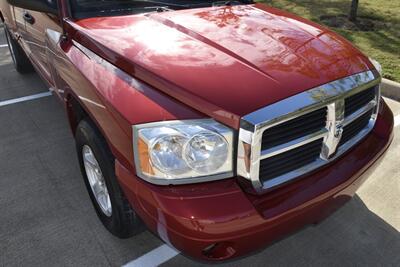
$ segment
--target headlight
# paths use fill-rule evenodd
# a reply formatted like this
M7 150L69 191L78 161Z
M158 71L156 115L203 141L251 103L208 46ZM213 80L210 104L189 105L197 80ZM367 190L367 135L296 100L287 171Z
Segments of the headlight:
M171 121L138 125L134 126L134 146L135 164L138 176L152 183L159 184L174 184L191 183L214 180L232 177L233 171L233 131L229 128L211 119L203 120L177 121Z
M382 68L381 64L377 61L371 58L369 58L370 62L374 65L375 69L381 74L382 74Z

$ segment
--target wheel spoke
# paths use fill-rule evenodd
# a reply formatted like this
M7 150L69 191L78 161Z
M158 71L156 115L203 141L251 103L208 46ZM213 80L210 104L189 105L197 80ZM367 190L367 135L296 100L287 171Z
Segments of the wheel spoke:
M93 186L93 188L95 195L99 196L104 191L98 181L96 181L96 182Z
M93 168L99 167L98 166L98 164L91 150L87 151L84 151L83 154L85 162L86 163L90 164L92 167Z
M83 160L87 178L93 194L95 198L98 205L106 216L112 216L112 207L111 203L110 198L105 180L98 163L93 152L89 146L85 145L82 150Z

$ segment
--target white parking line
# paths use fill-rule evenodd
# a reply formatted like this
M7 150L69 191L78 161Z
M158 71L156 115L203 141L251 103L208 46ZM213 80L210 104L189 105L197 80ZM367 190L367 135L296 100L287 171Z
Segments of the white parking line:
M165 244L161 246L132 261L122 266L125 267L153 267L158 266L163 263L169 260L179 254L180 252L172 248Z
M2 44L1 43L0 48L7 47L8 47L8 44Z
M52 95L52 93L50 92L43 92L45 93L41 93L33 95L18 98L2 101L0 103L0 107L17 103L28 101L40 98L46 97Z
M400 126L400 114L398 115L394 118L394 127Z

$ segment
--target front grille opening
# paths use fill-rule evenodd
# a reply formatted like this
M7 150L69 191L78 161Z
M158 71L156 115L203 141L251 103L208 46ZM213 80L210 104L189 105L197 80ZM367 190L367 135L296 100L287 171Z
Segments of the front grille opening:
M370 110L356 119L352 122L344 127L343 130L343 134L340 142L339 145L341 145L352 139L354 137L364 129L366 128L370 120L374 110Z
M319 109L288 121L270 128L264 131L262 138L262 144L261 149L264 150L277 146L308 135L319 131L326 126L327 107L323 108Z
M277 155L263 160L260 163L260 172L259 176L261 181L264 182L272 179L284 174L295 170L305 166L313 162L319 158L322 147L323 140L322 138L283 153Z
M351 96L345 99L345 117L347 117L361 108L367 105L370 101L374 100L374 99L376 95L376 87L372 87L370 88L365 90Z

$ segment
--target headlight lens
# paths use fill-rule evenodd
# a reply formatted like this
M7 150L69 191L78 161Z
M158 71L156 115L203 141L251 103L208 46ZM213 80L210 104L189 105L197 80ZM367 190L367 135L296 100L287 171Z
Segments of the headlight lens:
M229 128L211 119L206 120L172 121L138 125L134 126L134 143L135 163L138 176L150 182L158 184L172 184L189 183L213 180L225 178L232 176L233 162L232 158L233 152L233 131Z
M184 154L185 160L191 168L199 173L203 173L205 174L214 172L220 168L226 161L228 156L228 144L226 140L220 135L216 133L210 132L204 132L194 136L190 139L185 147Z
M169 173L173 175L184 173L188 169L186 163L181 157L183 150L185 144L187 140L187 138L178 135L174 135L170 136L166 135L156 140L153 144L150 150L150 159L152 164L160 170L165 173Z

